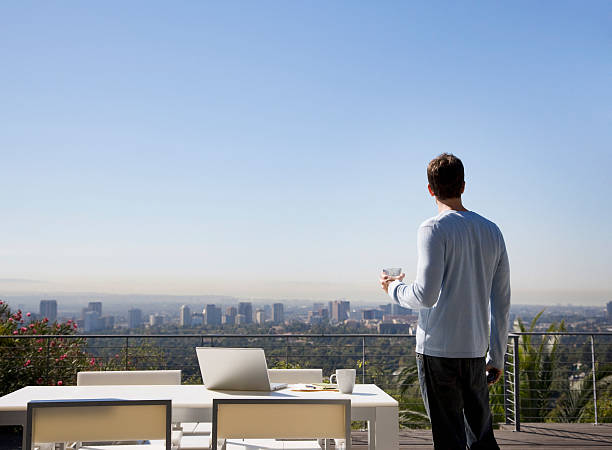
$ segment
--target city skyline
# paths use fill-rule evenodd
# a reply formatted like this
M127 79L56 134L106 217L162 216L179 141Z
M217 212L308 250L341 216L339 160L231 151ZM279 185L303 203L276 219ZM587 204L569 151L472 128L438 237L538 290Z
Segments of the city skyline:
M514 303L604 304L612 298L609 270L611 210L603 206L610 191L612 92L609 81L609 3L597 1L580 4L568 2L461 5L416 3L356 4L352 3L202 4L44 4L16 3L0 5L0 34L5 66L0 73L0 153L4 170L0 182L4 212L0 230L7 238L0 251L0 298L31 294L54 298L60 293L227 295L243 298L384 301L377 279L382 267L403 267L409 282L416 272L416 230L421 222L438 212L426 189L425 167L430 159L443 152L457 153L466 166L465 206L496 222L504 233L510 259Z

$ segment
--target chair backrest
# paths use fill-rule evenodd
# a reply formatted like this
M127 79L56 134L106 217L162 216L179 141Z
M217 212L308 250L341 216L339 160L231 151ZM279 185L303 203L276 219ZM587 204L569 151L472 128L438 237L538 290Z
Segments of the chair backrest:
M94 400L72 400L30 401L27 406L26 445L23 449L32 450L34 443L84 441L98 441L160 439L165 440L167 450L171 450L171 400L131 400L98 399Z
M304 383L321 383L323 378L322 373L322 369L268 369L268 371L270 382L277 383L285 383L289 384Z
M77 385L87 386L92 385L177 385L181 384L181 370L146 370L144 371L102 371L78 372L77 377Z
M212 449L217 450L218 440L235 438L240 439L261 439L268 438L291 439L346 439L346 448L350 450L351 412L350 399L255 399L237 398L235 399L213 399Z

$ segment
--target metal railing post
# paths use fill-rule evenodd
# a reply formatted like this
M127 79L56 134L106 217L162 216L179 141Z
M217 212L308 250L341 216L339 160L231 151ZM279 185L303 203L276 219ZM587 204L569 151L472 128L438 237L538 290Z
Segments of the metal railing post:
M366 365L365 354L365 336L362 336L362 384L365 384L365 369Z
M591 352L592 372L593 390L594 412L594 425L598 425L598 413L597 400L596 377L596 373L595 352L594 339L594 335L591 335Z
M46 383L49 384L50 361L50 348L51 338L47 338L46 341L46 354L45 369L45 373Z
M503 396L505 417L506 425L511 423L510 415L511 417L511 404L508 400L509 390L509 368L508 353L506 348L506 352L504 355L503 391Z
M126 336L125 341L125 370L128 370L128 361L129 355L128 351L129 345L129 337Z
M513 344L514 376L514 393L515 431L520 431L520 383L519 342L519 336L513 336L514 341Z
M285 337L285 368L289 368L288 363L289 345L289 336Z

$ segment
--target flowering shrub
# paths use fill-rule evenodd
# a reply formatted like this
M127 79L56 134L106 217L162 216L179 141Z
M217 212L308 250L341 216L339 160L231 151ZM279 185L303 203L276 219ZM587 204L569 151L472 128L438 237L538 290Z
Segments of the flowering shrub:
M75 335L78 325L70 320L64 323L51 322L46 318L29 322L30 313L24 314L19 310L13 313L6 302L0 300L0 396L28 385L59 385L74 384L76 379L76 372L83 370L91 370L92 366L96 364L83 349L85 345L85 339L81 338L63 338L63 336ZM35 337L34 336L55 335L58 337ZM8 339L1 336L17 337Z

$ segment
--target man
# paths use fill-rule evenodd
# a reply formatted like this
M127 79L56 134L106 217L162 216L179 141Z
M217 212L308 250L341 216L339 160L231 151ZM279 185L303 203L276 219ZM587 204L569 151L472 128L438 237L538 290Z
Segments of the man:
M465 188L463 163L456 156L445 153L432 160L427 169L429 194L435 198L439 214L423 222L418 231L418 264L416 280L411 284L403 284L404 273L397 277L381 274L380 281L382 287L394 301L407 308L420 309L416 340L417 366L422 395L431 422L435 449L446 449L499 449L492 431L492 419L488 401L487 370L490 384L497 382L501 376L507 339L510 296L509 263L502 234L495 224L463 206L461 198Z

